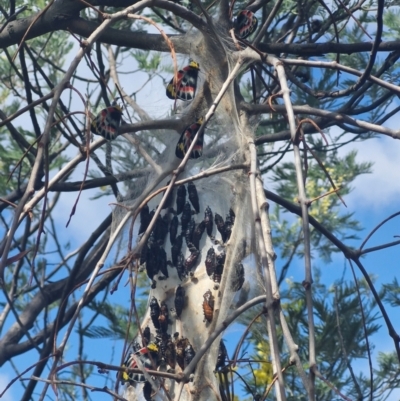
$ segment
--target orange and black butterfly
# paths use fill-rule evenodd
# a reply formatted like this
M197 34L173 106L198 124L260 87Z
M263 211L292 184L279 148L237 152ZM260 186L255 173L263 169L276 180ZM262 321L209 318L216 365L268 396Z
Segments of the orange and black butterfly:
M121 122L122 112L122 108L116 104L99 111L101 112L94 118L91 124L91 132L95 134L103 137L108 140L114 140L117 136L119 127Z
M167 87L166 92L167 97L174 100L178 99L188 101L186 100L191 100L194 98L197 86L197 81L199 69L199 63L191 60L188 66L184 67L183 70L179 70L177 75L177 79L174 86L174 79L171 80Z
M180 159L184 158L186 154L188 149L192 143L193 140L203 121L203 119L201 118L196 122L185 128L185 129L182 133L175 150L176 157ZM189 157L191 159L195 159L199 158L202 154L203 147L204 131L203 132L198 139Z
M153 369L153 363L156 367L158 361L158 357L159 347L154 343L150 343L147 347L139 348L141 347L135 348L133 353L140 361L145 369ZM129 383L138 382L143 382L146 380L144 375L139 373L130 373L123 371L120 376L121 382L131 382ZM132 354L130 354L125 361L121 367L134 368L138 368L138 364L132 356Z
M253 12L246 10L241 10L238 14L236 19L234 23L235 29L235 33L239 38L244 39L250 35L257 29L258 21Z

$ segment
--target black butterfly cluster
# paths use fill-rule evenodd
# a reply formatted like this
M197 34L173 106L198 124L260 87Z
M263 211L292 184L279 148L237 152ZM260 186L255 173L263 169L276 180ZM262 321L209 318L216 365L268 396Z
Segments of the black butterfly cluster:
M124 367L156 370L160 369L174 372L178 365L183 371L195 357L196 353L188 338L182 336L177 332L171 335L169 327L173 318L179 321L185 318L186 291L184 286L194 275L201 258L202 239L205 232L213 243L223 248L230 239L236 216L232 208L224 218L218 213L214 214L209 205L204 210L204 219L196 219L201 210L197 188L192 181L186 185L181 185L172 192L164 207L166 211L163 216L159 215L140 256L140 264L144 266L152 288L156 289L157 281L170 278L169 269L175 268L180 282L175 288L173 306L169 309L166 300L158 300L154 295L149 302L150 316L153 329L148 326L143 330L140 343L136 341L133 345L132 351L124 363ZM218 254L212 246L207 252L204 262L206 272L214 284L213 288L208 289L203 295L202 307L206 324L210 324L214 318L215 297L213 291L218 289L223 277L226 255L224 249ZM193 99L196 93L199 64L191 60L189 65L180 70L175 78L169 82L166 93L169 99L188 101ZM109 140L115 139L121 121L122 109L115 105L102 111L92 122L92 132L103 136ZM235 33L242 40L253 33L257 26L257 19L251 11L241 10L234 23ZM204 120L199 119L183 131L176 147L175 153L178 158L183 159ZM143 382L143 396L148 401L152 399L152 387L143 374L134 373L125 370L119 374L121 381L131 383ZM237 263L230 286L231 291L240 291L244 282L244 269L242 263ZM155 213L146 205L140 212L139 236L146 231ZM221 340L216 363L216 370L224 368L227 357L226 347ZM202 155L204 130L191 152L190 158L196 159ZM165 243L168 236L171 247L169 261L165 247ZM186 256L183 249L185 243L187 249ZM172 201L175 196L175 209ZM216 238L218 232L220 237Z
M168 368L168 371L174 372L177 364L182 371L188 366L196 354L188 338L180 337L178 332L174 333L173 337L168 333L169 317L168 307L165 302L160 302L153 296L150 302L150 317L155 329L155 335L152 342L152 335L149 325L142 331L142 344L136 341L133 345L132 351L122 366L128 368L141 368L155 370ZM145 375L124 370L120 375L120 380L124 383L128 383L132 386L139 382L144 382L143 391L144 399L151 400L152 389L150 384L146 379ZM178 318L183 310L185 293L183 288L179 285L176 290L175 303L176 314Z
M173 337L160 329L156 329L156 334L153 342L150 342L152 335L150 328L147 326L142 333L142 345L138 342L134 342L131 352L125 361L122 367L129 369L142 368L149 370L153 370L169 368L169 372L174 372L177 364L182 371L190 364L196 354L189 340L184 337L180 337L178 332L174 333ZM145 400L150 401L151 397L152 389L144 374L129 372L129 370L125 370L120 373L120 380L124 383L128 383L132 385L143 382L143 393ZM221 339L216 364L216 370L224 368L227 356L227 351L223 341ZM154 325L154 319L160 319L162 315L162 306L158 305L158 302L154 297L151 302L152 320Z
M140 263L145 266L146 272L151 282L151 287L156 288L157 282L174 276L169 269L176 269L178 280L173 299L173 304L167 305L167 301L152 296L149 305L152 329L148 326L143 330L140 342L134 343L132 351L124 363L125 368L140 368L138 361L143 369L175 371L178 367L183 371L197 353L188 338L182 336L177 332L173 335L169 329L174 319L178 322L185 319L185 308L187 304L186 285L191 281L196 284L194 275L197 268L202 268L201 260L201 250L204 243L204 232L213 243L223 248L230 237L235 220L235 214L231 208L224 220L218 212L214 214L209 206L202 208L199 199L198 191L195 184L191 181L186 185L180 185L171 193L164 206L165 214L157 218L155 225L141 253ZM209 289L204 293L202 306L205 324L209 324L214 320L215 292L223 276L226 255L224 249L218 254L212 246L208 251L204 263L207 274L214 283L214 287ZM120 373L120 380L132 384L144 381L143 394L146 400L151 400L151 387L144 375L127 371ZM140 213L139 237L145 232L154 216L155 210L150 211L147 204ZM224 344L221 342L215 369L219 369L224 366L227 355ZM235 291L240 290L244 280L244 270L242 264L242 277L230 286ZM171 245L169 261L165 248L168 237ZM204 210L202 218L198 218Z
M174 372L177 364L183 370L191 362L195 355L195 351L187 338L179 337L179 333L175 333L173 337L161 328L163 326L162 322L166 316L163 313L163 305L159 305L157 300L153 297L151 308L153 325L155 320L160 319L158 324L160 328L156 329L156 334L153 341L149 342L152 336L149 326L145 328L142 334L142 344L135 342L132 347L132 351L124 363L122 367L131 369L138 368L143 368L147 370L156 370L160 368L164 368L168 366L170 371ZM144 374L131 372L124 370L120 375L120 380L124 383L128 383L133 386L136 383L144 382L143 393L147 401L152 397L146 395L147 390L151 395L151 387Z
M163 280L169 277L167 266L176 267L178 275L181 280L188 276L191 270L195 265L200 254L199 249L200 240L205 230L205 223L201 222L198 226L192 216L200 211L197 190L194 184L190 181L187 191L184 185L179 186L176 192L176 210L167 206L171 203L168 199L164 208L168 210L163 217L159 216L151 233L147 242L142 249L140 261L141 265L145 264L148 277L152 280L152 288L156 288L156 283L155 276L162 272L158 279ZM139 235L145 232L156 210L150 212L147 205L140 211L140 225L138 233ZM167 261L166 253L164 249L164 243L168 233L171 245L171 261ZM187 247L190 251L190 255L186 258L182 254L183 238L185 240ZM182 230L178 236L179 226ZM170 220L170 214L174 215ZM188 202L186 199L188 193Z
M200 205L196 185L190 181L187 186L183 185L178 186L176 190L176 208L171 208L173 191L163 208L167 210L164 216L159 215L147 242L142 249L139 264L144 265L148 276L152 282L151 288L156 288L156 278L163 281L169 277L169 268L175 268L178 276L181 281L193 276L201 254L201 242L205 231L215 244L223 246L230 238L235 220L235 214L231 208L224 219L220 214L212 212L211 208L207 206L204 211L204 217L200 222L196 222L195 216L200 214ZM212 246L208 251L204 263L208 275L215 283L214 289L218 289L223 273L226 255L224 250L217 254ZM140 224L138 234L144 234L156 210L150 212L147 205L140 211ZM244 281L244 268L239 262L236 266L236 282L231 285L234 291L240 290ZM164 244L168 234L171 246L170 250L171 260L167 260L167 254L164 248ZM220 239L216 239L213 233L214 223L221 237ZM184 242L189 253L186 257L183 252ZM184 291L182 287L179 291Z

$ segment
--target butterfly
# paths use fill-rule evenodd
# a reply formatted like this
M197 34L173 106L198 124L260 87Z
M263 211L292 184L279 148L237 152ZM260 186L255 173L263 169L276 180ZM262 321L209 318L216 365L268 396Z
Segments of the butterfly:
M116 104L115 104L102 110L100 112L94 119L91 124L91 132L97 135L101 135L108 140L112 140L116 138L118 133L118 129L120 125L121 121L122 112L122 108Z
M203 119L201 118L196 122L185 128L185 129L182 133L180 138L177 144L175 152L176 156L180 159L184 158L186 154L188 149L192 143L193 140L203 121ZM190 155L189 159L198 159L202 154L203 146L204 130L198 139Z
M192 100L195 95L197 85L197 81L199 69L199 63L191 60L188 66L184 67L183 70L179 70L178 72L176 81L174 86L174 78L171 80L166 89L166 93L167 97L171 99Z
M246 38L256 30L258 23L258 21L253 12L247 10L243 10L238 13L237 17L234 23L235 29L235 33L239 38L244 39Z
M156 366L157 364L159 347L155 343L151 343L146 347L135 349L134 355L139 358L143 365L144 369L153 369L153 362ZM144 375L139 373L133 373L121 372L121 380L124 382L143 382L146 380ZM132 354L130 354L122 366L129 368L139 368L135 360L132 356Z

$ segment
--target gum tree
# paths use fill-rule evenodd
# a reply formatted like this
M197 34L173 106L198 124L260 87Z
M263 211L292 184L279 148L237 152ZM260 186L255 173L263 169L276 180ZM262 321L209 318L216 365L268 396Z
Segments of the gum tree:
M385 305L398 305L396 281L377 290L360 257L399 244L399 240L367 249L368 237L354 248L349 245L361 227L350 212L340 212L355 177L371 171L371 163L358 163L355 152L342 151L347 144L384 136L399 140L400 132L389 126L397 111L398 86L393 84L398 74L397 5L363 1L332 4L321 2L234 2L143 0L139 2L62 0L27 4L14 1L1 6L0 44L3 49L0 122L2 240L0 268L3 310L1 314L0 364L13 368L15 378L23 377L20 399L95 399L90 390L100 391L109 399L231 399L245 391L254 399L373 399L383 399L398 385L399 339ZM341 252L363 281L341 282L333 294L321 280L312 253L328 264L334 252ZM393 343L393 354L383 354L373 367L368 336L378 331L377 316L382 317ZM220 340L228 325L242 323L244 334L225 358ZM92 351L93 340L108 345L110 336L124 346L111 357ZM285 281L296 259L304 265L303 283ZM369 377L353 372L352 363L369 357ZM99 206L112 202L112 214ZM107 140L92 133L109 135Z

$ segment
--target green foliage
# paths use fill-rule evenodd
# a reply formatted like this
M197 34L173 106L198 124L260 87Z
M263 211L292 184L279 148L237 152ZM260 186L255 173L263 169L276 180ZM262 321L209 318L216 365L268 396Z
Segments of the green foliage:
M137 325L134 323L133 310L132 311L131 323L129 319L131 315L131 309L118 304L113 304L107 300L99 301L95 300L91 302L90 307L96 314L96 319L101 317L105 319L100 319L101 325L93 325L95 319L92 319L92 323L87 327L84 330L81 334L89 338L102 338L125 339L128 332L129 333L128 338L133 338L137 331ZM146 307L146 302L142 299L137 305L139 317L143 317Z
M150 72L154 72L159 68L161 60L161 54L157 53L151 53L148 51L138 51L133 51L133 55L138 64L139 69L142 71Z
M342 240L357 239L355 233L361 229L359 223L352 217L352 213L341 213L342 202L335 193L327 194L334 189L326 174L312 156L308 156L307 179L306 185L307 197L312 200L322 197L312 202L309 211L310 215ZM351 190L351 184L357 176L371 172L371 163L357 163L356 158L356 152L353 151L344 156L339 156L338 151L326 152L321 139L315 139L308 136L309 146L313 145L314 152L335 184L336 188L340 188L339 194L343 199ZM282 258L286 259L293 255L302 256L301 219L290 216L289 221L282 216L283 209L276 204L271 215L271 220L274 231L276 245L281 251ZM292 202L297 203L297 189L295 175L295 168L293 162L285 162L274 168L273 180L277 193L284 198ZM319 232L311 227L311 239L313 247L324 261L330 261L333 253L339 251Z
M385 29L383 33L383 37L388 40L398 40L400 36L400 11L395 9L386 10L388 11L384 13L384 21Z
M354 283L340 282L335 283L332 287L328 287L320 281L320 273L317 269L314 273L313 294L313 303L315 310L315 345L318 369L327 381L333 384L344 394L354 394L358 385L364 395L369 392L369 383L362 374L358 374L355 383L349 373L348 366L356 365L358 361L363 360L367 352L367 345L365 341L364 323L362 317L360 303ZM290 331L299 350L298 352L302 360L307 361L308 357L307 351L309 339L307 313L304 297L304 289L301 283L296 283L287 279L288 289L281 293L281 303ZM251 342L256 350L263 350L255 353L251 359L263 359L268 361L270 357L267 343L268 339L265 333L266 319L258 319L252 328ZM253 393L263 394L265 390L271 382L267 365L262 368L253 368L253 373L248 372L244 374L248 379ZM378 332L381 326L377 322L378 316L375 303L364 301L362 306L365 318L365 327L369 338ZM394 356L382 355L379 360L380 366L376 373L379 378L375 390L378 395L381 383L385 378L384 372L399 377L400 374L396 365ZM302 385L294 368L287 368L284 374L285 380L290 388L289 399L294 400L302 399L303 393ZM334 399L335 394L329 386L321 380L317 380L317 387L316 400L321 401L328 401ZM363 282L359 282L359 287L362 297L369 296L369 287ZM254 314L250 313L243 322L247 322ZM281 347L285 349L281 332L280 334ZM281 363L286 366L287 361L284 356ZM391 388L395 388L395 383L391 383Z
M400 305L400 286L398 281L395 277L392 282L393 283L386 284L383 286L384 294L383 299L387 302L393 307L399 307Z
M391 389L398 389L400 386L400 371L398 363L398 359L395 352L387 353L380 352L379 351L377 361L378 359L379 369L374 370L374 375L376 375L377 379L374 383L377 393L383 397L388 388Z
M3 84L0 88L0 100L2 104L2 111L7 115L11 115L21 109L26 99L26 90L20 61L20 57L24 56L28 71L34 67L40 69L36 79L31 81L30 89L34 97L38 97L49 91L61 78L63 71L59 66L64 64L68 53L72 50L73 44L69 39L67 32L60 31L40 36L29 41L29 47L24 47L15 61L14 69L8 61L17 50L16 45L3 50L8 56L3 55L0 59L0 73L3 78ZM32 162L34 155L32 151L26 156L22 158L26 150L22 144L22 139L33 146L37 139L31 125L26 123L27 116L21 121L11 123L16 134L10 135L9 127L5 126L0 128L0 172L0 192L5 195L17 189L26 182L31 172ZM47 104L35 107L34 111L39 127L43 127L48 108ZM53 128L52 135L53 141L49 148L52 155L58 154L62 145L58 139L59 131ZM58 170L68 159L64 156L50 156L50 170ZM30 7L21 14L30 15L34 9L39 10L45 5L45 1L34 2L30 1ZM35 64L30 63L31 55ZM59 115L63 114L59 108Z
M271 385L273 378L272 364L270 360L270 348L268 343L264 341L261 342L256 344L256 351L251 357L251 359L259 361L259 369L254 369L253 374L254 379L250 378L247 384L254 389L263 385Z

